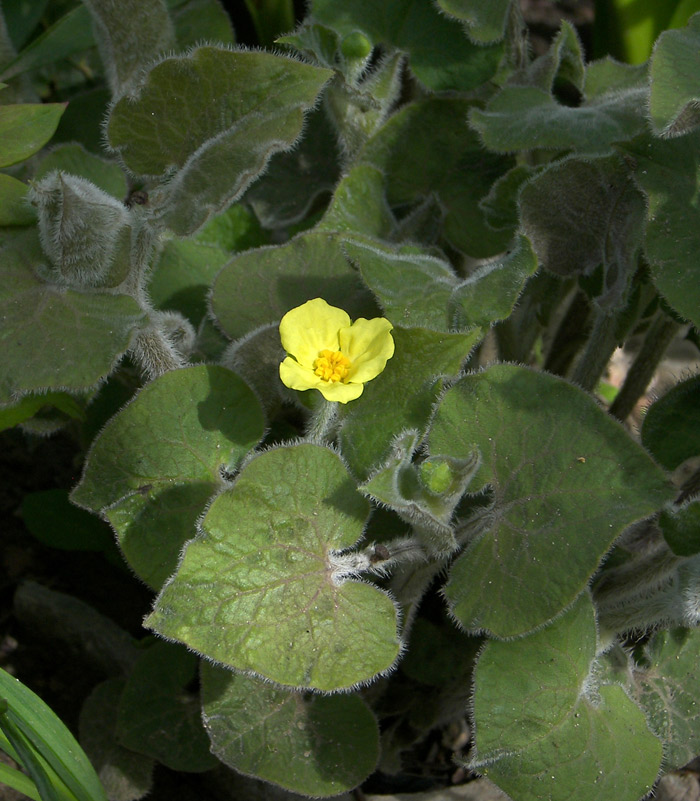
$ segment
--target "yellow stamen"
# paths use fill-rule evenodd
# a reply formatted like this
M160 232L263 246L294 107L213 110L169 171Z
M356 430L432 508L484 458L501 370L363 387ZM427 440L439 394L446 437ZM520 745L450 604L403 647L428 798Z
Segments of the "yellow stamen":
M324 350L319 352L319 357L313 362L314 374L326 381L333 382L343 381L347 377L350 367L350 360L339 351Z

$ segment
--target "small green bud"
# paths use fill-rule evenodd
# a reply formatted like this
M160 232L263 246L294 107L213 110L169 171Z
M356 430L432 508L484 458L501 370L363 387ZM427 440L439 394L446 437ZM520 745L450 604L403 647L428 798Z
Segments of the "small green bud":
M76 288L103 286L109 282L111 267L117 252L123 255L123 235L128 235L129 213L122 203L87 180L61 171L52 171L30 189L29 198L37 208L39 232L43 249L53 267L49 277L57 282Z
M359 31L355 31L345 36L341 43L341 52L344 58L350 60L355 60L366 59L370 54L372 50L372 44L366 36Z
M441 459L425 460L420 466L420 472L421 480L425 488L431 493L436 495L440 495L447 492L451 489L454 479L453 473L449 463L445 460Z

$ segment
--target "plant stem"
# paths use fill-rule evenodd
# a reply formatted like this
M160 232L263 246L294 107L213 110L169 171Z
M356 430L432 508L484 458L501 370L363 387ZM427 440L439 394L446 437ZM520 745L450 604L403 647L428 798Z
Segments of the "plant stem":
M553 374L563 376L567 373L574 359L585 341L585 335L586 323L590 314L590 304L584 292L579 290L575 294L553 337L544 366L544 370Z
M603 309L596 308L593 327L584 352L579 359L575 367L571 380L586 391L591 391L595 388L609 361L617 345L616 329L617 325L617 316Z
M530 360L531 351L543 325L546 325L553 311L561 301L563 296L568 290L568 286L558 278L541 270L529 280L514 312L509 318L497 324L494 329L498 345L499 357L502 361L509 361L527 364Z
M647 331L640 350L629 370L622 387L611 405L609 410L610 414L620 420L625 420L632 411L639 398L643 395L652 379L654 374L668 347L681 326L660 309Z
M337 420L338 408L338 403L329 401L322 397L321 402L310 418L306 431L305 438L307 441L315 444L326 444L332 437Z

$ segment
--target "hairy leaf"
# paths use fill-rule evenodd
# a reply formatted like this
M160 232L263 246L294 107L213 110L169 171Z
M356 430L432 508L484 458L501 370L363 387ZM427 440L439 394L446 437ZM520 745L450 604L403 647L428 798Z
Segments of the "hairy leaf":
M421 82L434 91L458 90L467 91L474 89L490 79L495 73L502 51L499 45L476 45L469 42L457 22L440 15L436 7L421 0L398 0L380 5L372 0L352 0L338 4L333 0L313 0L311 10L315 19L334 29L344 36L359 30L365 34L373 44L384 44L406 51L409 55L411 68Z
M231 471L262 436L264 423L261 408L253 393L237 375L222 367L200 365L169 372L144 387L131 403L110 421L96 440L88 456L83 477L71 496L75 503L102 514L115 528L121 549L134 571L152 587L158 588L174 570L183 542L195 535L195 523L212 494L223 486L221 470Z
M80 392L94 387L110 373L129 346L133 332L144 319L144 313L132 297L119 294L77 292L46 283L37 276L35 270L47 261L41 252L35 232L31 231L2 251L3 281L0 290L0 315L3 320L0 336L3 356L0 372L0 402L9 402L14 395L46 389L63 389L70 392Z
M475 674L474 714L476 726L477 754L475 762L483 773L513 797L527 801L544 798L586 801L592 797L621 799L635 801L650 789L657 775L661 759L661 744L649 730L642 712L619 687L601 687L595 704L585 694L586 684L596 645L595 619L590 597L585 592L571 609L545 629L513 642L488 642L478 662Z
M424 430L443 383L443 377L456 375L471 350L481 337L480 329L466 333L442 333L423 328L407 329L396 327L391 331L395 342L395 353L383 372L375 379L367 384L361 397L349 405L344 413L340 436L342 452L350 467L358 477L366 478L372 470L387 458L393 437L406 429ZM438 449L433 453L444 453Z
M165 58L153 67L133 96L124 97L113 106L107 129L109 142L132 172L142 175L161 176L168 181L152 198L157 217L180 236L192 233L212 215L222 210L236 199L264 169L273 154L290 148L301 133L305 111L313 106L320 91L331 76L330 71L274 54L203 46L186 55Z
M214 754L223 762L239 772L271 782L293 792L316 797L333 795L355 788L374 770L379 754L379 735L376 719L358 694L309 695L276 688L257 679L235 674L207 663L202 664L203 716Z
M433 193L447 210L442 234L452 245L474 257L493 256L507 247L512 232L495 231L488 226L478 202L489 192L492 182L514 165L511 157L485 152L477 137L467 126L467 116L474 104L461 98L430 98L406 105L393 115L366 144L358 158L374 165L386 174L387 195L390 205L399 207L413 205Z
M650 65L651 88L649 101L652 129L655 134L664 137L682 136L700 125L700 78L698 74L700 67L700 14L695 14L684 29L676 30L665 30L659 37L655 45Z
M327 691L348 688L389 669L399 654L396 610L390 598L373 585L347 579L355 571L346 567L339 553L360 539L370 506L358 493L339 457L328 449L307 443L268 450L247 463L232 487L217 496L201 523L204 536L188 542L175 576L163 588L145 625L236 671L253 672L282 685Z
M446 393L436 413L429 439L430 451L464 459L477 447L484 461L476 485L492 485L495 505L493 525L470 542L462 556L453 564L445 593L453 614L469 630L486 630L501 638L523 634L552 619L581 593L619 532L630 523L651 514L672 496L663 474L644 451L583 392L560 378L505 363L462 379Z
M700 211L698 207L700 163L700 132L694 132L678 138L663 140L648 136L642 137L625 147L635 163L635 178L648 196L648 216L645 247L646 255L651 265L652 276L659 291L676 311L696 326L700 326L700 284L697 255L700 249Z
M150 756L175 771L200 772L211 769L218 764L209 749L209 740L202 724L199 694L188 689L188 685L196 680L199 661L196 656L180 646L158 640L143 651L128 677L120 699L116 730L117 741L133 751Z

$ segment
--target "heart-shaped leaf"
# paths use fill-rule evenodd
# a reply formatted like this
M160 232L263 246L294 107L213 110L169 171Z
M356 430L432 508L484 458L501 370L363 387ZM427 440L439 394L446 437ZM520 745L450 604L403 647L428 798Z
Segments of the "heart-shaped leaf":
M475 484L490 484L495 495L493 524L470 542L462 556L453 565L445 593L453 613L466 629L487 630L503 638L525 633L552 619L581 593L617 535L627 525L653 513L673 496L662 472L640 446L585 393L560 378L518 366L502 364L463 378L445 394L435 416L429 439L430 452L466 459L476 447L484 459Z
M308 443L272 449L255 457L244 467L233 486L215 498L201 524L204 535L188 543L175 576L163 588L145 625L168 638L175 639L206 656L240 671L254 672L279 684L328 691L351 687L391 668L399 653L396 612L392 599L371 584L346 580L354 572L339 553L360 539L370 506L357 491L339 457L333 451Z
M95 441L88 457L83 477L71 496L74 502L101 514L114 526L122 550L127 560L141 578L153 587L159 587L174 570L183 542L195 535L195 523L212 494L223 486L222 470L232 471L263 434L264 420L260 405L252 391L236 374L222 367L199 365L169 372L145 386L132 402L110 421Z
M669 768L681 767L696 756L700 747L700 708L697 700L700 693L700 629L675 629L657 633L646 647L647 667L633 674L632 694L646 712L649 724L665 743L664 754Z
M128 677L120 699L116 730L117 741L132 751L152 757L173 770L192 772L201 772L214 768L218 763L210 752L208 737L202 725L199 693L190 691L188 686L197 679L198 658L182 647L158 640L143 651Z
M122 294L74 291L46 283L34 271L46 263L38 242L36 231L32 230L15 240L2 252L3 280L0 289L0 316L3 320L0 336L3 356L0 372L0 402L9 402L15 394L58 388L71 392L81 392L94 387L109 374L129 346L134 331L145 318L144 312L133 298Z
M236 256L221 270L214 283L211 298L212 310L219 324L227 335L234 339L244 336L262 325L277 323L286 312L313 298L321 297L329 303L343 308L354 318L376 316L375 308L370 295L341 250L342 237L338 234L312 231L298 236L282 246L270 246L247 251Z
M311 107L332 72L278 55L259 51L237 51L221 47L203 46L185 55L166 58L156 63L133 96L124 97L113 106L107 129L109 142L130 170L137 174L167 177L167 181L153 200L157 215L164 224L180 235L192 234L211 216L231 204L264 169L272 154L290 148L301 133L305 111Z
M596 650L595 616L589 595L585 592L572 608L545 629L511 642L490 641L485 647L475 670L474 712L477 752L474 762L482 772L514 798L525 801L566 798L575 801L586 801L593 797L635 801L650 789L658 773L662 755L661 744L649 730L643 714L619 686L600 687L593 701L584 693L590 689L589 672Z
M373 771L379 755L379 734L375 717L358 694L311 695L280 689L258 679L235 674L205 662L202 666L202 690L204 723L210 737L214 754L223 762L241 773L271 782L293 792L315 797L335 795L356 787Z

